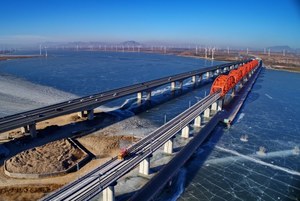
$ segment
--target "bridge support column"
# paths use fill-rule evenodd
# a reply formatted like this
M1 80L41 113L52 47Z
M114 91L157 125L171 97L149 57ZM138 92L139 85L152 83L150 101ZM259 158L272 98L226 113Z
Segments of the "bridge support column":
M22 127L21 128L21 132L22 134L29 133L29 129L28 126L24 126Z
M173 143L174 139L172 136L164 145L164 152L168 154L172 154L173 152Z
M37 135L36 128L36 124L31 124L27 127L29 127L29 131L32 138L35 138Z
M189 126L185 126L182 130L181 135L181 137L185 138L189 138Z
M179 89L182 90L183 85L183 81L179 81Z
M209 118L210 116L210 107L208 107L204 112L204 117Z
M88 120L93 120L94 118L94 110L87 110L87 116Z
M210 71L206 72L206 79L209 79L210 77L210 72L208 72Z
M174 91L176 87L176 82L171 82L171 91Z
M197 85L197 81L196 76L192 76L192 82L195 87Z
M241 81L239 85L239 89L241 89L243 86L243 82Z
M141 102L142 100L142 92L138 92L137 94L137 98L138 102Z
M201 127L201 116L200 115L198 116L194 119L194 126L197 127Z
M231 97L234 97L236 93L236 90L234 86L232 89Z
M145 158L140 164L139 167L139 173L145 175L149 176L147 175L149 175L150 165L150 157Z
M214 102L211 106L211 110L216 111L217 111L218 103L219 102Z
M217 110L220 111L222 110L223 102L223 98L222 98L218 100L218 105Z
M85 116L85 115L84 111L81 111L76 114L81 118L84 118Z
M115 201L115 193L114 186L108 186L107 188L103 190L103 201Z
M147 91L146 95L146 99L147 101L151 100L151 91Z
M202 81L202 77L203 75L202 74L200 75L199 76L198 82L201 82Z

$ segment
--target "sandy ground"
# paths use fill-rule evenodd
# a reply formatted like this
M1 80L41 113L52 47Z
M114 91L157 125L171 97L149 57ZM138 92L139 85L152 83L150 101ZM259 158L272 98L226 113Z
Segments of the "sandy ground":
M33 174L40 173L38 174L45 173L50 173L62 171L66 170L73 166L86 156L81 150L74 146L67 140L63 138L63 140L54 141L42 146L36 147L22 152L14 156L6 161L6 167L9 172L16 173Z
M43 158L51 157L52 151L57 155L52 157L54 160L63 155L63 151L69 150L71 148L63 142L66 137L73 137L96 157L85 165L81 167L79 171L56 177L37 179L18 179L10 178L4 174L3 167L3 158L0 169L0 199L9 201L14 200L36 200L65 184L70 182L85 174L118 154L120 148L129 146L133 142L156 128L156 127L146 120L134 116L120 121L118 118L98 111L93 121L85 121L85 119L79 119L76 114L67 115L41 122L37 124L38 132L38 137L33 140L28 136L25 136L19 132L19 129L1 134L2 142L11 152L8 158L13 157L12 160L16 162L16 154L22 155L23 163L17 162L17 164L26 164L22 171L29 171L29 164L36 164L37 155ZM11 139L6 143L8 133ZM49 152L41 150L46 147ZM26 150L31 150L30 153L25 154ZM59 168L63 166L56 167L53 165L52 169ZM58 146L66 146L60 149ZM31 171L40 171L36 169ZM38 151L40 153L35 155ZM14 140L11 138L17 138Z

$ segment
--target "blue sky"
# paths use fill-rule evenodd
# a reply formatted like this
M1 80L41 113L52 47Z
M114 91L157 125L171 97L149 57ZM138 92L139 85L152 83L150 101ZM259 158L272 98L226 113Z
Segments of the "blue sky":
M179 0L103 0L1 0L0 13L0 44L9 44L36 43L46 41L85 41L120 42L126 40L135 40L141 42L148 42L187 43L212 45L262 47L277 45L287 45L300 48L300 4L298 0Z

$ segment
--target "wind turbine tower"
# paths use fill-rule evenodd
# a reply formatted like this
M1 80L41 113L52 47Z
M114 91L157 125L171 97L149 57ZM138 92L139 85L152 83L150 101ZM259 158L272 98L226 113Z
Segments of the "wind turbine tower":
M45 46L45 57L47 57L48 56L47 51L47 46Z
M211 51L212 55L211 59L214 60L215 47L214 49L213 47Z
M40 56L42 54L41 51L41 43L40 46Z

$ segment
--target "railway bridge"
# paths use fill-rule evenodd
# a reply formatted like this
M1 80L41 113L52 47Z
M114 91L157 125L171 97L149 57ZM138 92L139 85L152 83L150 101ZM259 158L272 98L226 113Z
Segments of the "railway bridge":
M214 68L209 70L201 71L200 76L198 72L177 75L162 79L160 83L171 83L171 85L178 81L182 81L183 78L190 78L196 82L198 80L192 77L197 75L202 79L202 74L207 73L207 78L212 75L218 74L213 83L211 89L210 94L177 116L143 138L136 143L127 148L127 154L122 158L114 157L109 161L76 180L61 188L42 199L46 201L55 200L90 200L102 191L104 201L111 201L115 200L115 195L114 186L117 184L118 180L137 166L139 166L139 173L143 175L149 175L150 163L154 152L163 146L166 153L173 153L173 140L175 135L179 134L184 138L189 138L191 125L201 128L204 133L195 136L186 146L183 150L178 153L181 157L175 157L178 161L171 163L175 166L174 171L167 171L163 172L164 177L158 173L155 182L150 182L152 185L134 196L131 200L149 200L155 193L153 189L161 188L177 171L180 165L184 164L189 158L195 149L200 146L204 140L217 124L220 121L224 121L228 116L229 112L223 110L224 99L227 95L232 96L246 86L250 79L253 84L259 72L261 65L261 61L254 59L238 63L234 65L230 64L223 68ZM134 90L128 89L132 93L140 93L147 88L139 88ZM202 126L204 118L209 118L211 121ZM147 85L151 88L156 85L152 82L143 85ZM221 73L228 72L228 75L221 75ZM141 99L141 94L137 96ZM117 93L123 93L119 90Z
M200 83L204 79L209 79L237 68L241 65L246 64L250 60L245 60L209 67L169 76L145 82L139 83L124 87L103 92L67 101L32 110L8 116L0 118L0 133L14 129L19 128L21 129L22 133L29 133L33 138L37 136L36 123L52 118L77 112L80 117L86 116L88 120L92 120L94 117L94 109L110 101L133 94L137 94L138 101L142 101L144 93L146 96L146 100L150 100L152 90L163 85L170 85L172 91L182 88L183 81L190 80L196 85Z

